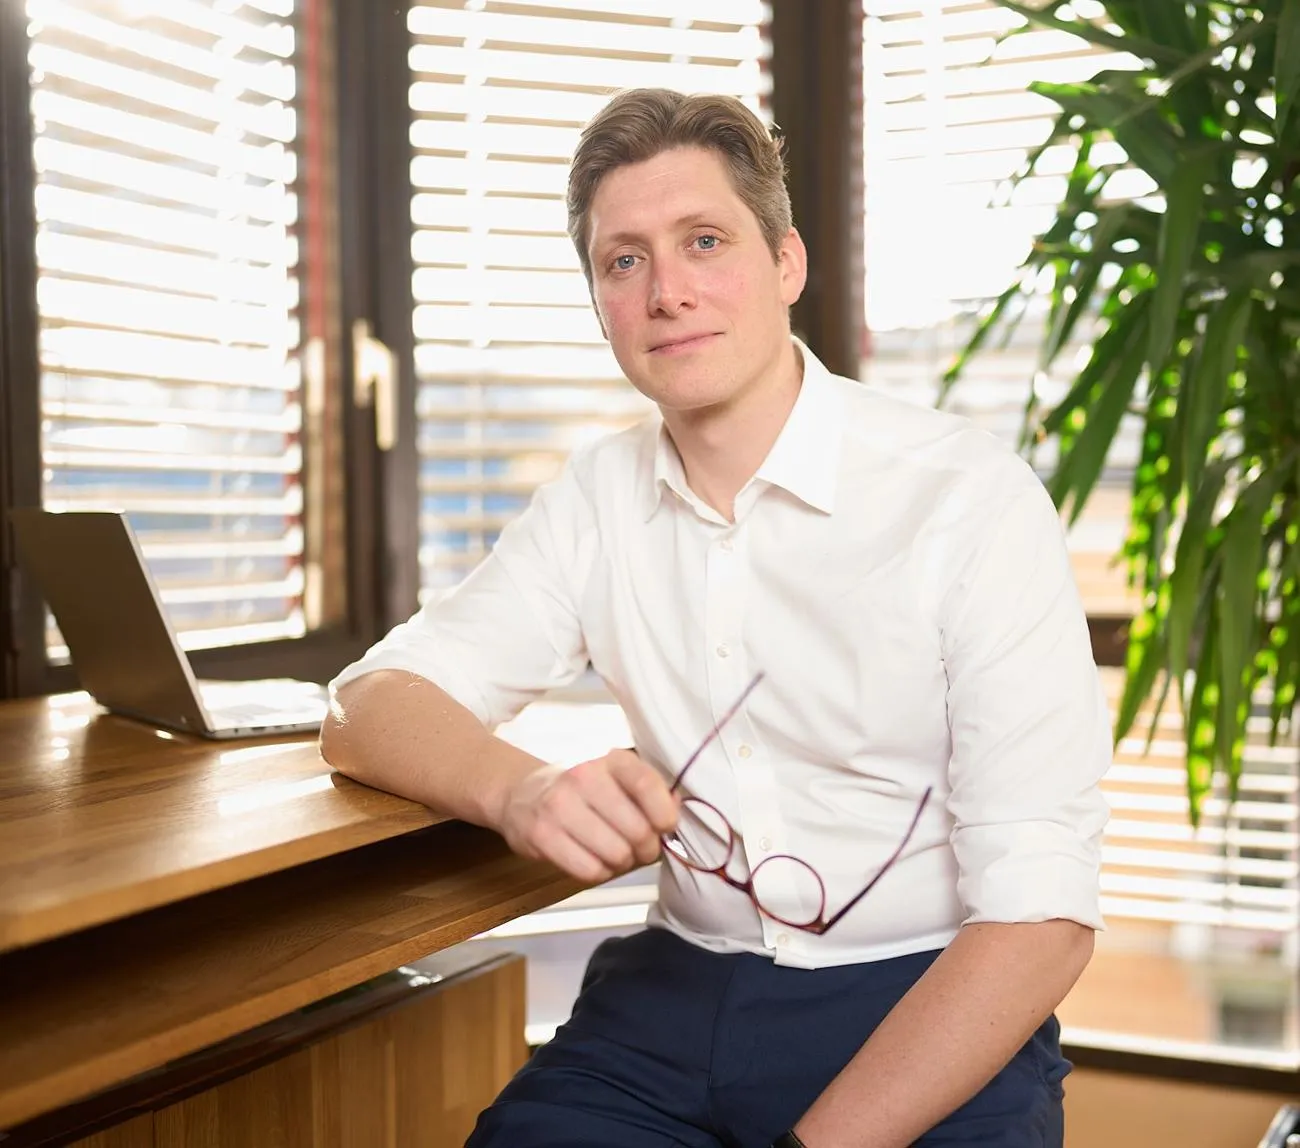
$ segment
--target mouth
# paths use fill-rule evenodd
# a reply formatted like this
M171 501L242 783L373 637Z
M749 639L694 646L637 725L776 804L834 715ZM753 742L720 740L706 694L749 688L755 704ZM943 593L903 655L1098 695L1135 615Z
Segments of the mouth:
M717 333L704 333L699 335L687 336L666 340L650 347L650 354L676 354L691 351L700 347L717 337Z

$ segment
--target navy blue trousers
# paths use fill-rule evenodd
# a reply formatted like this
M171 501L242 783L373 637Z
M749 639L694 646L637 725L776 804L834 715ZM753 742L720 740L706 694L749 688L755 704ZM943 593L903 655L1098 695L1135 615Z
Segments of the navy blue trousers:
M533 1057L481 1116L466 1148L764 1148L799 1118L938 955L935 951L870 963L810 971L779 966L760 956L711 954L659 928L602 943L593 954L572 1017ZM1060 1053L1058 1024L1052 1017L980 1093L916 1143L927 1147L976 1144L1012 1148L1061 1148L1063 1142L1062 1081L1070 1067Z

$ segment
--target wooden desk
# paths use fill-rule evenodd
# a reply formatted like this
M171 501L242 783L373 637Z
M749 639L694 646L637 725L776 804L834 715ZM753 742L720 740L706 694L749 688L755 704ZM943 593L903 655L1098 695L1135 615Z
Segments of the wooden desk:
M81 695L0 704L0 1129L4 1129L232 1036L569 895L578 887L556 870L514 857L494 834L456 822L442 822L426 809L340 778L318 757L313 740L291 737L223 744L164 733L100 712Z

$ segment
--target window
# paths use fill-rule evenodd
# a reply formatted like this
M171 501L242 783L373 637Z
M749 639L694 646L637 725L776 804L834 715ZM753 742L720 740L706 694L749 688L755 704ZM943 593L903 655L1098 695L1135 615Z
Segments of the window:
M34 244L39 386L39 501L50 510L121 510L128 514L183 646L196 649L291 640L342 622L346 615L342 497L328 475L338 469L342 444L331 300L338 268L325 226L330 189L322 116L326 5L320 0L26 0L33 234L18 237ZM55 661L64 653L51 623L46 650ZM303 211L304 189L312 192L315 208ZM303 131L308 118L318 121L315 136Z
M919 402L933 401L939 378L971 330L973 317L1010 284L1031 241L1053 218L1072 156L1069 149L1049 149L1038 175L1005 197L1005 182L1046 137L1056 106L1025 91L1032 79L1084 80L1103 67L1126 67L1126 57L1100 51L1066 34L1037 30L998 40L1023 20L989 0L865 0L864 51L866 188L866 306L872 346L863 377ZM1295 746L1268 747L1264 709L1253 719L1239 799L1229 806L1221 779L1197 832L1188 825L1181 715L1172 695L1155 719L1149 711L1118 748L1104 787L1113 812L1103 846L1103 909L1109 922L1090 967L1059 1011L1068 1036L1090 1043L1203 1057L1295 1064L1300 1053L1296 1016L1298 831ZM1032 380L1049 403L1087 348L1088 332L1081 332L1050 378L1035 378L1042 318L1031 311L1006 346L986 348L953 393L949 405L1015 442ZM1090 506L1070 537L1078 580L1090 615L1132 613L1123 570L1110 565L1126 526L1129 484L1139 445L1132 425L1117 443ZM1115 197L1139 197L1151 191L1144 174L1121 172L1108 189ZM1102 673L1113 711L1122 691L1122 671ZM1053 460L1045 453L1035 461L1048 471Z
M1010 284L1033 239L1050 221L1068 175L1069 148L1049 151L1037 177L1022 183L1008 201L1004 185L1048 134L1056 105L1025 90L1033 79L1084 80L1103 67L1122 67L1127 57L1101 52L1065 33L1038 30L999 40L1024 19L988 0L864 0L864 95L866 319L872 342L862 377L922 404L935 401L940 377L973 328L973 318ZM1077 577L1091 615L1131 614L1134 606L1122 569L1110 561L1122 543L1128 507L1127 485L1137 458L1138 437L1131 426L1118 444L1088 509L1070 535ZM976 356L947 405L1014 443L1035 374L1042 315L1030 312L1007 345ZM1046 378L1036 380L1045 401L1060 393L1088 340L1082 329ZM1112 195L1143 194L1145 186L1112 180ZM1045 450L1035 462L1047 471L1053 460Z
M418 385L421 585L426 592L453 585L488 552L503 525L525 506L535 486L555 475L571 449L588 439L627 424L649 412L649 404L624 381L597 324L577 258L566 233L565 181L581 127L619 86L651 85L732 93L762 113L768 92L765 4L754 0L558 0L498 3L467 0L414 6L410 11L412 88L414 312Z

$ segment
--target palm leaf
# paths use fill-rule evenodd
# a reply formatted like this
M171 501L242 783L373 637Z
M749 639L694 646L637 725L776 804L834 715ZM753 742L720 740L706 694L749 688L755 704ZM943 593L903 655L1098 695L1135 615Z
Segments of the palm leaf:
M1147 362L1153 372L1163 369L1169 357L1183 297L1185 280L1196 248L1206 181L1209 175L1209 161L1202 153L1179 160L1176 178L1167 194L1168 204L1160 234L1156 285L1150 324Z
M1290 121L1300 122L1300 117L1293 106L1300 97L1300 0L1282 0L1282 8L1279 18L1273 64L1276 85L1275 90L1277 107L1275 119L1277 138L1284 141L1288 138L1287 129Z
M1127 410L1145 359L1144 341L1134 336L1119 357L1113 360L1101 393L1089 411L1085 423L1049 485L1057 505L1062 505L1067 495L1071 497L1070 525L1077 521L1101 472L1122 419Z
M1187 744L1186 777L1189 819L1193 827L1198 827L1203 799L1211 790L1213 785L1215 728L1219 706L1217 630L1217 610L1211 597L1211 607L1205 630L1205 639L1201 647L1186 715L1185 735Z
M1227 461L1218 460L1206 470L1187 510L1177 548L1173 571L1169 576L1168 638L1168 657L1170 672L1181 684L1188 671L1193 625L1202 608L1208 588L1201 583L1210 547L1208 537L1213 514L1221 496L1228 467ZM1188 713L1184 695L1184 716Z
M1248 678L1259 636L1258 610L1260 558L1264 517L1282 478L1278 471L1266 471L1247 488L1226 520L1222 548L1222 569L1219 582L1220 707L1218 717L1217 754L1232 784L1239 775L1243 741L1244 713L1250 702Z
M1135 617L1129 628L1126 656L1126 675L1124 688L1118 707L1114 732L1115 746L1129 734L1143 703L1151 693L1163 662L1165 636L1158 615L1145 610Z
M1062 19L1049 10L1057 6L1053 3L1042 9L1014 0L996 0L999 5L1027 18L1031 23L1071 33L1094 45L1122 52L1129 52L1160 62L1178 64L1184 56L1174 48L1152 39L1134 35L1118 36L1088 21Z
M973 333L952 364L942 376L937 405L942 406L969 361L982 347L1003 320L1010 305L1023 292L1019 282L1015 282L1001 293L988 313L980 319Z
M1085 84L1067 84L1036 82L1030 85L1030 90L1056 102L1071 115L1080 116L1090 123L1104 123L1131 160L1163 187L1169 187L1176 171L1179 154L1186 148L1185 141L1158 115L1159 101L1135 89L1129 90L1116 86L1105 86L1101 79ZM1119 77L1119 73L1102 73L1105 78Z
M1040 359L1040 369L1048 370L1062 349L1069 341L1081 316L1087 311L1100 276L1106 265L1114 261L1113 244L1132 214L1133 208L1126 203L1103 209L1090 233L1091 248L1078 259L1076 273L1068 285L1073 289L1073 299L1049 327Z
M1052 434L1060 431L1073 414L1084 406L1117 360L1134 341L1144 341L1150 298L1149 293L1144 293L1122 310L1095 344L1091 356L1070 390L1044 421L1042 428L1044 434ZM1117 284L1113 295L1122 290L1122 285Z
M1197 488L1210 441L1215 432L1228 389L1228 379L1236 364L1239 352L1250 318L1250 294L1237 289L1229 294L1214 310L1207 323L1194 370L1185 375L1182 393L1179 397L1180 410L1184 412L1184 441L1180 444L1183 463L1181 470L1189 491Z

